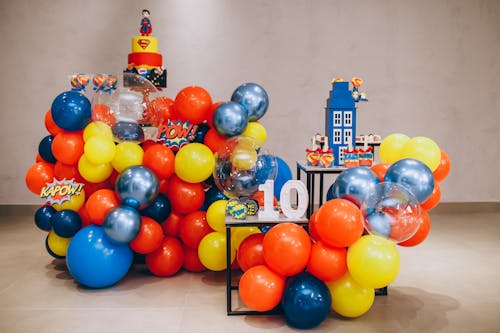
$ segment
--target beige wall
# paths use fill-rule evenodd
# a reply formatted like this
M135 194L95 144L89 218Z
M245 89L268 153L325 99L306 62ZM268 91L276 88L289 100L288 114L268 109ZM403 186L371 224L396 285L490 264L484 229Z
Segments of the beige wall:
M0 58L0 113L1 181L0 204L29 204L41 202L24 187L24 174L34 160L40 139L46 134L42 119L55 96L69 87L67 75L78 72L99 73L118 73L126 66L131 36L136 35L142 6L152 11L153 35L157 37L169 72L169 87L165 93L172 98L184 85L204 86L216 100L227 100L239 84L251 81L264 85L270 97L270 108L262 122L268 129L268 148L286 160L295 171L294 161L303 158L308 139L314 132L324 132L324 108L332 77L363 76L370 101L360 105L358 133L379 133L384 136L397 131L412 136L422 135L434 139L452 158L452 173L442 185L443 201L500 201L500 129L500 1L416 1L412 0L398 1L314 1L310 0L280 1L215 0L211 1L107 1L87 0L57 1L0 1L0 28L2 39Z

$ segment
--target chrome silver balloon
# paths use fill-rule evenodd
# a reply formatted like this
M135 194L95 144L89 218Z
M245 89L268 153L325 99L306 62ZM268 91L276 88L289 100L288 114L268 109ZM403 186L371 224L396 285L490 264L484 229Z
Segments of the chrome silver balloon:
M110 239L118 243L128 243L134 239L135 239L139 232L141 224L141 215L137 210L131 207L122 205L112 210L106 217L103 224L104 231Z
M124 170L118 177L116 183L115 191L119 200L125 205L138 209L143 209L156 199L159 193L159 181L155 174L148 168L141 165L132 166Z

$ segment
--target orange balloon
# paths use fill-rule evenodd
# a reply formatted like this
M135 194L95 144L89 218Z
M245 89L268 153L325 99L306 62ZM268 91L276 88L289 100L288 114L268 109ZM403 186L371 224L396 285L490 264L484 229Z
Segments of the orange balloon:
M39 196L43 187L48 183L52 182L54 178L54 165L50 163L46 162L37 162L29 168L25 176L25 182L29 190L33 193Z
M370 167L371 171L373 171L377 176L380 182L383 182L387 171L391 165L390 163L379 163Z
M421 217L421 223L419 228L415 234L412 237L405 241L399 243L397 244L406 247L410 247L415 246L423 242L427 237L430 231L431 224L430 222L430 218L427 212L428 211L422 210Z
M328 245L335 247L348 247L361 237L364 230L362 213L358 207L353 203L345 199L333 199L322 205L318 211L317 221L315 224L318 235L322 241Z
M340 279L347 271L347 252L346 248L337 248L328 246L321 241L319 241L312 245L311 255L306 270L319 279L323 281L331 282Z
M91 218L90 217L86 208L86 207L85 203L78 211L78 213L81 219L81 227L83 228L92 224Z
M439 182L445 179L448 175L450 171L450 167L451 167L449 158L447 154L447 153L442 150L441 151L441 158L440 162L438 166L434 171L433 173L434 175L435 181Z
M59 180L66 179L66 180L75 179L76 182L81 182L84 180L83 179L79 173L78 169L76 165L68 165L63 163L59 161L57 161L54 166L54 174L55 178Z
M178 272L182 266L184 259L184 251L181 242L174 237L166 236L163 240L159 248L152 252L146 255L146 264L149 270L156 276L171 276Z
M252 195L251 198L252 199L256 201L260 207L263 207L264 205L264 192L262 191L258 191ZM275 207L279 205L278 200L273 195L273 204Z
M113 209L119 206L119 202L116 195L114 191L109 189L101 189L96 191L90 195L86 203L86 207L90 217L93 223L98 225L102 225L107 214Z
M170 236L175 236L175 237L179 236L180 223L184 215L175 212L171 212L167 219L166 220L162 222L162 228L164 232L165 235Z
M44 120L45 126L47 130L51 135L55 136L60 133L64 131L64 130L59 127L54 121L51 114L51 110L50 109L46 112Z
M179 119L184 121L189 120L191 123L198 124L208 119L210 113L210 109L212 105L212 100L210 94L203 88L196 86L190 86L182 89L177 95L175 99L174 106L176 114L179 118Z
M113 126L116 122L116 118L113 112L107 105L101 104L94 104L92 107L92 120L95 121L101 121L109 125L109 126Z
M184 258L183 267L187 270L191 272L201 272L206 270L207 269L201 262L198 255L198 251L197 249L193 249L190 247L186 245L183 246L184 252Z
M239 293L243 303L251 309L258 311L266 311L271 310L279 304L283 295L285 284L285 278L282 276L274 272L265 265L258 265L260 266L255 266L246 271L242 276L239 283Z
M138 234L134 240L129 243L131 249L137 253L143 254L147 254L152 252L159 248L162 243L164 237L162 228L160 224L153 219L142 215L141 220L141 226Z
M266 264L274 271L283 276L291 276L299 273L306 267L311 250L311 241L307 232L301 227L293 223L286 222L278 224L273 227L265 234L263 242L263 253Z
M308 228L310 236L314 241L319 241L320 239L319 235L318 235L316 227L317 219L317 215L318 210L316 210L311 216L309 219L309 220Z
M169 177L174 174L175 156L171 149L161 144L157 143L147 148L144 153L143 158L143 165L149 168L156 174L159 179L164 179Z
M208 234L214 231L209 225L206 218L206 211L196 211L183 217L180 223L179 230L179 235L182 241L188 246L194 249L198 249L198 246L203 238Z
M434 188L430 196L425 202L421 204L421 207L425 209L426 210L430 210L434 208L439 204L441 197L441 191L440 186L438 182L434 182Z
M204 140L204 144L207 146L215 153L219 148L221 146L225 143L228 138L218 133L214 128L210 128L206 134Z
M84 142L83 137L81 131L75 132L71 132L63 131L55 136L52 145L52 151L56 159L61 162L65 164L72 165L77 164L84 151Z
M158 97L150 102L148 109L151 108L157 115L157 119L162 121L163 124L167 124L168 120L173 121L177 121L177 116L175 115L174 104L174 100L170 98L166 97Z
M257 234L253 234L245 238L241 243L237 251L237 262L240 268L244 271L246 271L252 267L265 264L263 253L263 241L265 234L263 233L259 233Z

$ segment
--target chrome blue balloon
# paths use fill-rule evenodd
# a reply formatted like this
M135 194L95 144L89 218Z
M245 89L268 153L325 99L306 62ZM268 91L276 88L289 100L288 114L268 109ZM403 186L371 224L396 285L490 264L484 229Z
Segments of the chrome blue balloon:
M143 142L145 137L144 132L142 128L139 124L135 122L123 121L119 121L112 126L112 131L114 138L115 142L122 142L126 141L137 142Z
M137 210L131 207L122 205L110 211L106 216L103 223L103 229L107 236L114 242L122 244L127 244L137 236L140 230L141 224L141 215Z
M115 191L119 200L125 205L138 209L143 209L155 200L159 193L159 181L155 174L148 168L141 165L137 165L125 169L118 177L116 183Z
M309 329L317 326L323 322L330 313L331 301L331 296L326 284L309 273L304 272L293 277L287 282L281 303L287 323L294 328L305 329Z
M379 235L388 238L390 234L391 230L391 226L392 224L390 216L383 212L373 212L365 217L365 226L370 233Z
M248 113L242 105L238 103L232 102L225 102L218 106L215 111L213 118L213 125L216 130L222 135L229 137L240 135L245 129L248 123Z
M95 225L91 225L80 230L72 239L69 245L66 256L66 262L70 273L78 283L91 288L102 288L110 286L118 282L126 275L132 264L133 260L133 252L128 245L123 245L112 242L105 235L103 228Z
M429 167L423 163L415 159L407 158L398 161L391 165L387 171L384 180L386 182L392 182L397 183L403 186L416 197L419 203L425 202L430 196L434 188L434 177L432 172Z
M269 105L269 99L266 91L259 85L255 83L245 83L237 88L233 93L231 97L231 101L241 104L248 111L249 121L255 121L263 117L267 110Z
M339 175L334 182L331 188L331 193L334 198L341 198L349 200L359 206L365 197L369 192L374 190L379 181L378 176L367 167L358 166L360 167L356 167L348 168Z
M56 163L57 161L52 151L52 145L54 138L52 135L47 135L41 140L39 144L38 151L43 160L50 163Z
M84 129L91 119L91 104L87 97L78 92L72 91L67 91L57 96L53 102L51 108L51 114L54 121L60 128L69 131L76 131Z

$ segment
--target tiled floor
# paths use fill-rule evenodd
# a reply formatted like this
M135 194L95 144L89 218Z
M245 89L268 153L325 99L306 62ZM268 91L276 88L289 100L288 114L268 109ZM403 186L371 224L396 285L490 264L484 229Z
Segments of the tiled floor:
M159 278L151 276L141 266L137 266L116 286L102 290L88 290L77 285L66 270L64 261L52 259L44 250L44 234L35 227L31 216L0 216L0 332L243 332L283 332L292 331L280 316L226 316L225 274L209 272L198 274L183 272L171 278ZM401 260L400 274L390 287L388 297L379 296L368 313L357 319L343 319L333 314L313 331L325 332L500 332L500 213L461 213L451 214L431 212L432 227L430 235L426 242L415 248L400 248Z

